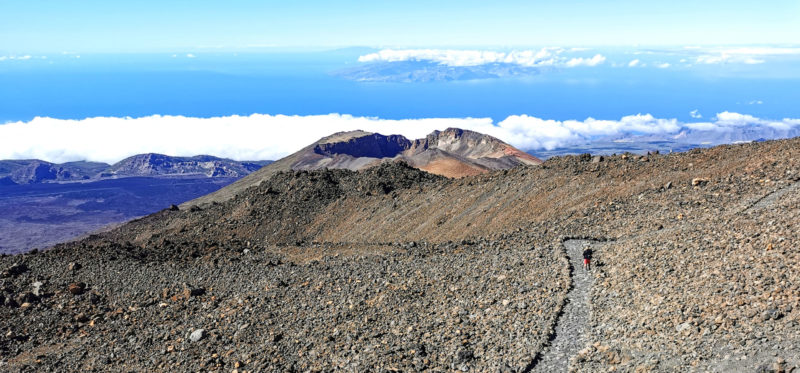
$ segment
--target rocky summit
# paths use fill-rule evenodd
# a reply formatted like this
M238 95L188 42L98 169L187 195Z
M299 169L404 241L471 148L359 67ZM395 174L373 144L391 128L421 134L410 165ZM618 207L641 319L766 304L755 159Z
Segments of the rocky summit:
M248 187L230 192L230 198L164 210L100 234L43 251L0 258L0 371L485 371L508 372L539 371L737 371L792 372L800 367L800 229L800 138L716 147L671 154L554 157L537 166L526 165L453 179L414 168L409 160L397 159L359 170L335 169L278 171ZM415 149L415 142L375 137L375 155ZM581 268L582 252L591 248L591 269ZM451 152L438 140L416 145ZM319 146L333 155L339 146Z

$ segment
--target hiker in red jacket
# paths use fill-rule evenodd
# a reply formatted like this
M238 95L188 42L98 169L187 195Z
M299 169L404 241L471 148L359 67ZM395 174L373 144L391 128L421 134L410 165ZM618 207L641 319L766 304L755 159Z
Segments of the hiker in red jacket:
M590 248L586 248L583 252L583 269L589 271L591 266L590 262L591 262L592 251Z

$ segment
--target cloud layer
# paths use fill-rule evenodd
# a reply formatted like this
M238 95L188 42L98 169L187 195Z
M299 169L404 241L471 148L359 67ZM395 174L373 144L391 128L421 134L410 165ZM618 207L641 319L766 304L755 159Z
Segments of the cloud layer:
M501 63L518 65L528 67L559 66L563 67L594 66L602 63L607 59L602 55L598 54L588 58L580 57L570 58L562 55L565 53L574 51L561 48L543 48L539 50L528 50L505 52L473 50L439 49L384 49L378 52L365 55L359 57L358 62L391 62L414 61L429 61L443 65L457 67L476 66Z
M359 129L386 134L401 134L411 138L420 138L435 130L456 127L490 134L526 151L547 150L604 139L610 140L634 136L658 136L687 139L686 132L702 132L705 138L720 138L720 142L741 140L736 134L746 132L751 137L800 135L800 119L769 120L738 113L723 112L707 122L682 123L676 119L660 119L648 114L626 116L618 120L601 120L595 119L556 121L525 115L513 115L496 124L489 118L439 118L392 120L336 114L305 116L262 115L198 118L178 116L152 116L137 118L98 117L79 120L67 120L38 117L28 122L17 122L0 125L0 159L41 159L53 162L88 160L112 163L135 154L153 152L182 156L209 154L239 160L279 159L333 132Z
M795 56L800 55L800 48L770 47L750 47L728 48L712 48L708 49L688 47L684 49L691 51L696 50L702 53L694 59L696 64L713 64L736 63L747 64L751 65L764 63L766 57L785 56Z

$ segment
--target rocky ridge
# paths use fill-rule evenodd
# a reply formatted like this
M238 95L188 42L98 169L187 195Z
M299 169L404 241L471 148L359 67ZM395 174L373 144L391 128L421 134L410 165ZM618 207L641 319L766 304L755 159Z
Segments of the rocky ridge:
M0 160L0 186L7 185L50 183L80 181L96 181L110 178L133 177L197 176L239 178L259 169L271 161L249 161L243 162L203 155L191 157L179 157L149 153L132 156L112 165L99 162L69 162L61 164L57 164L39 160Z

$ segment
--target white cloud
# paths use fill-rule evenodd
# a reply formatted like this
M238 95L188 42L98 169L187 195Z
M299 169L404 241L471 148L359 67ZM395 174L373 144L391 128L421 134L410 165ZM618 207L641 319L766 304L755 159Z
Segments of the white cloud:
M692 49L703 53L697 57L695 62L701 64L714 64L731 63L754 64L761 64L767 62L764 57L787 56L793 56L800 55L800 48L764 47L740 47L738 48L720 48L698 49Z
M21 60L19 61L29 60L33 58L33 56L29 55L15 56L17 55L12 55L8 56L0 56L0 61L11 60ZM45 58L47 57L42 57Z
M196 55L192 54L193 53L190 53L186 54L186 57L189 58L196 58Z
M606 58L599 54L589 58L569 58L561 55L568 51L561 48L543 48L539 50L526 50L506 52L479 50L431 49L385 49L359 57L357 61L366 63L373 62L429 61L443 65L457 67L476 66L499 63L514 64L527 67L552 66L564 66L568 67L583 66L595 66L604 62Z
M455 127L486 133L506 141L523 150L548 150L603 138L618 138L637 135L673 135L688 130L736 133L746 126L756 129L779 130L800 130L800 119L767 120L739 113L721 112L711 122L683 123L675 119L660 119L648 114L626 116L618 120L601 120L595 119L556 121L525 115L512 115L496 124L489 118L439 118L392 120L336 114L305 116L261 115L196 118L180 116L152 116L137 118L97 117L78 120L66 120L38 117L28 122L17 122L0 125L0 159L26 159L35 158L55 162L90 160L112 163L135 154L153 152L183 156L207 154L240 160L279 159L333 132L359 129L386 134L401 134L410 138L421 138L434 130Z
M635 67L639 65L641 61L638 59L633 59L635 60L631 60L628 64L629 67Z
M656 67L663 69L668 68L672 65L669 63L658 63L657 62Z
M693 110L689 113L692 118L698 119L702 118L702 115L698 112L700 111L696 109L694 110Z
M566 62L565 65L566 67L589 66L596 66L605 62L606 58L600 54L597 54L591 58L573 58Z
M751 64L749 65L756 64L761 64L767 62L763 59L749 58L745 58L742 62L745 64Z

